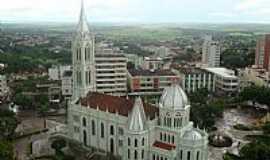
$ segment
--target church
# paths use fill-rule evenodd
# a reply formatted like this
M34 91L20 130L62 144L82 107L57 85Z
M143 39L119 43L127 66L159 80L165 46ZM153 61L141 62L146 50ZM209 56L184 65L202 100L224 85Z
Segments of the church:
M208 136L207 132L194 127L190 119L190 104L186 94L178 84L174 84L164 90L162 95L158 103L154 105L143 102L140 97L134 98L114 96L96 92L95 43L94 35L89 29L83 3L82 4L79 23L72 44L73 82L73 93L71 101L68 108L68 134L72 139L81 143L85 147L94 148L100 151L111 154L123 160L208 160Z

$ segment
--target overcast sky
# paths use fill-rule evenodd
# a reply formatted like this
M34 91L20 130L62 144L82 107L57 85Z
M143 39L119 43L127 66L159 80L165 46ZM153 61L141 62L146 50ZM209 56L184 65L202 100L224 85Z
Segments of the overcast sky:
M131 22L156 23L168 22L172 23L191 22L208 22L212 23L219 22L252 23L250 22L261 23L270 23L270 0L85 0L85 6L89 22ZM19 22L33 22L31 21L46 22L50 21L55 22L76 22L78 18L81 0L0 0L0 21Z

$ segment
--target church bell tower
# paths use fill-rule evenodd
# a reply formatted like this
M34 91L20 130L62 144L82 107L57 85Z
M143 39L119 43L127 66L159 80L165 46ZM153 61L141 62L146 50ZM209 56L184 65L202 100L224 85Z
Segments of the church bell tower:
M95 70L95 40L94 36L89 29L87 21L87 17L85 12L83 0L82 0L80 16L79 22L77 26L75 35L72 42L72 52L73 84L73 91L72 98L75 99L86 96L86 94L90 91L96 91Z

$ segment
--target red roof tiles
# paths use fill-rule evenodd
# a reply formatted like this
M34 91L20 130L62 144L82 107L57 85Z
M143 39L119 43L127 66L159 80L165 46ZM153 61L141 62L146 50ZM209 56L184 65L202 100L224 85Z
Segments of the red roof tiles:
M177 147L175 145L162 142L156 141L155 141L153 145L155 147L170 151L171 150L173 150Z
M104 111L105 113L108 109L108 112L113 113L114 113L118 112L120 115L125 116L127 117L129 112L131 112L132 108L133 108L134 100L130 99L126 99L125 97L119 97L108 95L103 94L94 92L89 92L87 96L79 101L81 105L86 107L88 106L95 109L99 108L100 111ZM150 117L151 120L154 119L155 115L159 113L159 108L149 104L144 103L144 110L147 117Z

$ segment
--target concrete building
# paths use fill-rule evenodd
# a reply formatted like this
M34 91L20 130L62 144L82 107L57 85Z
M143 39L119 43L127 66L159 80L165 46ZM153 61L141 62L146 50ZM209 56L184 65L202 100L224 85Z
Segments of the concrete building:
M139 97L134 100L122 97L116 97L109 95L102 94L94 92L89 92L87 96L74 101L68 109L68 131L70 138L80 143L85 147L98 149L100 152L109 153L124 160L173 160L177 159L186 160L208 160L208 134L204 131L193 127L193 123L189 119L191 106L184 91L178 85L174 85L164 90L157 107L143 102Z
M141 56L133 54L125 54L126 58L127 56L128 62L129 62L135 65L133 66L136 68L137 68L141 67L143 63L143 59L145 59Z
M7 77L4 75L0 75L0 98L2 98L6 97L9 93L9 88L7 82Z
M205 40L204 40L202 52L203 53L202 58L202 64L207 67L219 67L220 65L220 60L221 48L219 43L215 41L213 41L211 36L206 36Z
M161 95L162 92L165 88L170 86L174 83L179 82L179 78L176 74L169 70L152 70L136 69L132 69L128 71L128 83L130 91L129 95Z
M240 86L239 78L236 76L234 71L224 68L205 68L205 70L209 72L214 74L214 81L215 91L219 93L226 94L233 94L237 92L238 92Z
M240 80L241 84L241 88L244 88L251 85L262 86L266 87L270 87L270 72L268 72L264 69L258 68L252 67L254 68L245 68L244 70L240 70L239 73Z
M63 73L63 78L62 76L61 84L62 96L64 96L64 97L69 99L72 95L72 71L67 71Z
M146 70L157 70L162 69L163 63L163 59L159 57L144 57L143 64L142 63L142 68Z
M123 96L127 94L127 59L123 53L117 48L113 48L109 46L102 45L102 46L97 47L95 55L96 78L96 88L97 92L116 95Z
M206 89L210 92L215 92L215 87L214 74L210 72L203 69L191 67L182 67L174 71L179 75L179 76L181 80L180 84L185 91L189 93L194 92L195 92L199 89L205 88Z
M266 35L262 37L257 41L256 51L255 60L255 65L260 68L262 68L268 71L270 71L270 35Z
M48 69L49 80L61 80L64 73L64 72L69 71L71 70L71 66L69 65L61 65L63 66L58 65L60 66L53 66L53 67Z

